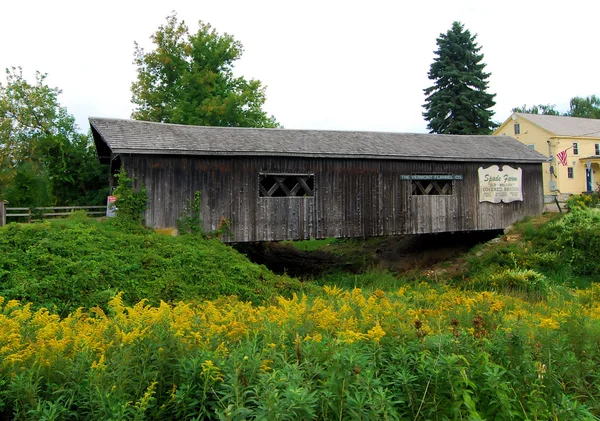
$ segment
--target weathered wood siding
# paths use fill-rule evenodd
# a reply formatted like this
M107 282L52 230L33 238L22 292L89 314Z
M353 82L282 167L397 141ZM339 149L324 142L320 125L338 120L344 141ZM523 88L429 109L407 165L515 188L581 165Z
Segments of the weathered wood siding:
M501 229L522 218L540 213L543 208L541 164L511 164L523 170L523 201L495 204L487 202L480 203L478 197L478 167L488 167L494 163L302 158L268 157L204 157L163 155L121 155L128 173L146 186L150 198L145 223L153 227L174 227L188 201L193 199L194 191L200 191L202 196L202 218L205 231L217 230L222 217L230 221L233 236L225 241L274 241L278 240L338 237L357 237L476 230ZM260 172L273 173L314 174L314 197L258 197ZM411 181L401 180L400 176L412 173L441 174L462 174L464 179L454 181L452 196L411 196Z

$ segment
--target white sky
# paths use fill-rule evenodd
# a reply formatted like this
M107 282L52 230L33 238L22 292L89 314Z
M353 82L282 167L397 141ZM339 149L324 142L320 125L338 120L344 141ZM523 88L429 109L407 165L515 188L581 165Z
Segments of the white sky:
M106 0L102 1L30 0L4 1L0 8L0 69L22 65L25 77L32 82L36 70L49 74L47 83L63 90L60 101L76 119L81 129L88 131L87 117L129 118L132 110L130 86L137 75L133 61L134 40L147 49L153 48L149 39L173 9L194 33L199 19L209 23L220 33L228 32L244 45L245 53L236 65L236 74L260 80L268 87L265 109L287 128L427 132L423 117L424 89L432 84L427 77L439 34L448 30L456 19L477 36L490 77L489 93L496 93L495 121L505 121L514 106L552 103L565 112L572 96L600 95L599 75L600 61L597 24L600 8L599 0L543 0L499 1L493 0L353 1L303 0L205 1ZM0 81L6 83L3 72Z

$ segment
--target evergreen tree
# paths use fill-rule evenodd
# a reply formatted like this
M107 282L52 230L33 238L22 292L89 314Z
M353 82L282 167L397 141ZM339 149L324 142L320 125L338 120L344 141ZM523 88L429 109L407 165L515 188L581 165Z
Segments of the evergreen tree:
M451 29L445 34L441 34L437 40L438 50L434 52L437 56L430 67L429 78L434 81L434 85L424 90L427 96L424 107L427 111L422 114L428 122L428 127L431 133L450 134L489 134L496 125L491 119L494 113L491 109L495 104L494 100L495 94L487 93L489 73L484 72L483 54L479 53L481 49L475 41L477 35L473 35L459 22L454 22Z

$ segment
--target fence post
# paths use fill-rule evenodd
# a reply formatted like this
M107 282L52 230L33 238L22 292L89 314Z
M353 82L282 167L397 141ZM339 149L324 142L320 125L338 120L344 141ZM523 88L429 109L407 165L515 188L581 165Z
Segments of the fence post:
M5 226L6 224L6 205L8 202L9 201L1 200L0 201L0 227Z

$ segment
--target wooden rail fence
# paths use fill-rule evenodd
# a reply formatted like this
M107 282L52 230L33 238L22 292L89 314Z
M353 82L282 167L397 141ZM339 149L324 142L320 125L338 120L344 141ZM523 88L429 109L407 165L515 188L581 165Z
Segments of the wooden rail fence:
M106 206L69 206L47 207L37 207L33 208L23 207L7 207L8 201L0 201L0 226L5 226L9 222L8 218L19 218L26 219L27 222L31 222L37 220L47 218L62 217L70 215L74 211L84 210L90 216L97 216L106 215Z

